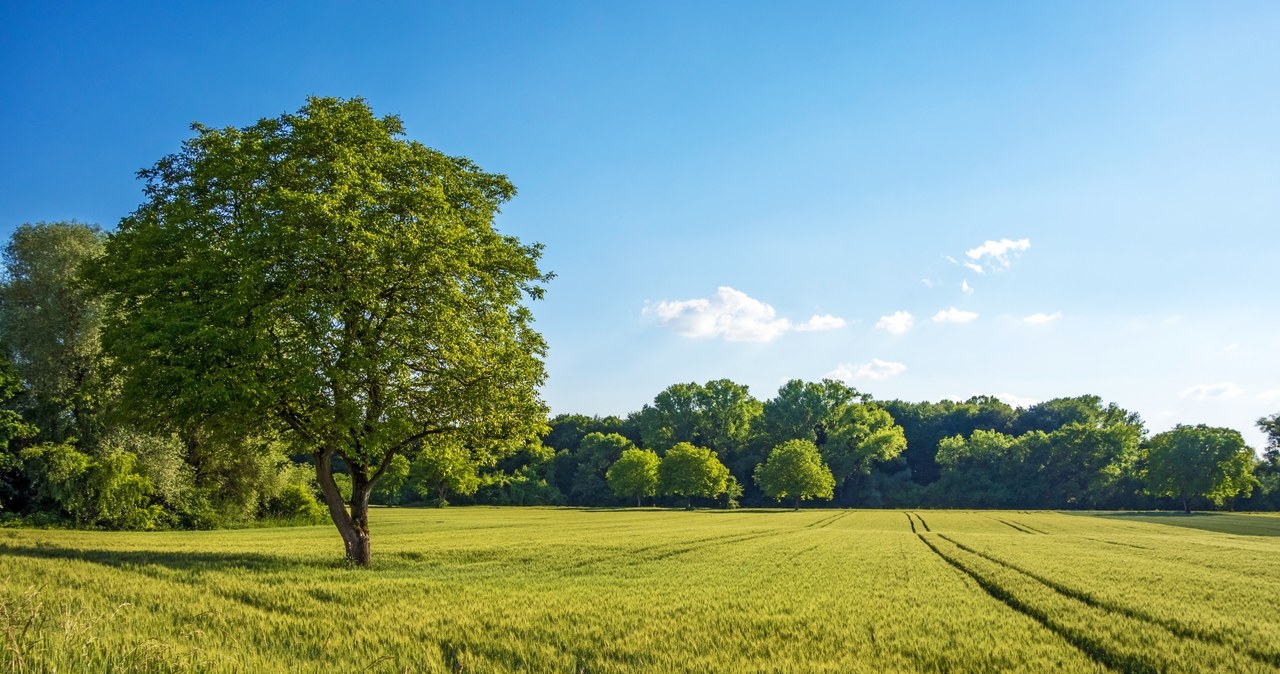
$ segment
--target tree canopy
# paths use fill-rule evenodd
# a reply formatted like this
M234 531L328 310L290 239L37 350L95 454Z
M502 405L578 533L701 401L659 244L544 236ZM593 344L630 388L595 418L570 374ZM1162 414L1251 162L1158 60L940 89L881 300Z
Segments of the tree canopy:
M395 116L377 117L362 99L311 98L300 110L241 128L214 129L197 124L182 149L140 172L147 201L120 222L95 281L112 307L103 332L104 347L127 376L122 390L131 407L169 420L234 419L241 425L258 420L280 427L296 447L312 454L326 504L353 562L369 564L368 499L374 484L398 454L408 454L430 435L451 435L477 446L497 440L518 442L537 434L545 424L545 408L535 391L544 378L544 340L533 328L527 300L540 298L549 276L538 269L541 248L495 231L492 218L516 190L505 176L484 172L467 158L451 157L404 138L402 122ZM334 458L346 465L354 485L349 511L332 479Z
M794 508L798 510L802 499L832 499L835 480L831 470L823 461L817 447L809 440L790 440L772 449L766 461L758 466L755 472L755 479L765 494L777 500L792 499Z
M725 492L728 485L729 471L718 458L716 453L706 448L698 447L686 442L681 442L668 449L662 458L659 467L658 491L665 495L684 496L687 500L686 507L692 509L693 497L713 498Z
M606 475L609 486L618 497L635 497L637 508L641 505L642 498L655 495L658 483L658 471L660 460L656 453L650 450L631 448L623 451L619 459L609 467Z
M1153 495L1172 497L1180 501L1185 512L1190 512L1192 498L1203 497L1217 505L1253 485L1254 479L1251 472L1255 458L1237 430L1201 425L1196 426L1178 425L1173 430L1158 434L1151 439L1147 454L1146 484Z

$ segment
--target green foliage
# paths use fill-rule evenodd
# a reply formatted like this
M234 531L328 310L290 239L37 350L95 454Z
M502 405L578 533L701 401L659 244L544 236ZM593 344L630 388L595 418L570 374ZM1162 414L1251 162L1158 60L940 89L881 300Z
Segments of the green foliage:
M1190 512L1192 499L1203 496L1216 505L1252 486L1255 482L1252 473L1255 457L1237 430L1201 425L1194 426L1178 425L1173 430L1158 434L1151 439L1147 448L1146 483L1148 491L1153 495L1171 497L1181 502L1185 511Z
M792 499L795 509L799 509L801 500L832 498L835 481L831 470L825 463L815 444L806 440L791 440L774 447L765 463L758 466L755 472L755 479L765 494L777 500Z
M82 270L101 259L105 236L97 226L74 222L24 224L15 230L4 250L4 274L0 289L0 340L31 393L27 418L41 429L41 440L58 443L76 440L81 449L89 448L96 439L98 410L104 387L98 376L99 334L102 310L100 299L82 282Z
M606 475L611 465L618 461L625 451L635 447L630 440L623 436L615 433L606 434L594 432L586 435L582 440L576 454L577 464L571 485L569 494L574 503L584 504L608 502L612 493Z
M540 298L547 276L536 267L542 249L494 231L493 217L516 190L504 176L484 172L466 158L450 157L403 138L403 123L394 116L377 118L362 99L310 98L301 110L242 128L212 129L198 124L179 152L142 171L147 201L118 224L95 282L112 307L103 331L103 347L127 376L122 389L125 408L177 424L213 419L243 427L283 427L291 444L314 455L318 480L351 560L368 564L367 498L396 455L409 454L425 438L448 435L476 449L535 437L545 424L545 409L535 390L544 381L544 340L534 329L526 300ZM331 480L335 458L347 466L354 487L348 511Z
M681 442L668 449L660 461L658 475L658 493L665 495L683 496L687 498L687 508L692 509L692 501L693 497L714 498L726 491L729 471L719 460L715 452L705 448L697 447L685 442Z
M456 438L441 435L424 444L411 463L408 482L418 494L434 498L437 506L446 506L450 495L473 495L480 487L479 463L470 450Z
M902 428L896 424L888 412L870 403L844 405L833 412L827 432L827 440L821 447L822 457L830 467L837 480L842 483L855 475L866 475L874 463L888 461L897 457L906 447L906 440Z
M619 458L607 469L606 478L609 486L615 495L622 498L635 498L637 507L641 505L641 498L656 495L660 460L656 453L651 450L629 448L623 450Z
M402 496L401 492L408 479L410 471L410 462L408 458L402 455L396 455L391 460L374 490L373 495L377 502L389 505L396 505L400 503Z
M12 407L23 390L21 381L7 358L0 354L0 511L13 510L13 506L24 499L26 488L22 474L22 462L12 444L16 441L27 439L38 435L38 429L33 425L25 421Z
M99 526L118 529L149 529L157 527L162 512L160 508L150 503L151 485L145 476L137 472L136 457L130 453L112 452L95 458L80 452L70 445L46 443L25 449L21 454L27 476L41 497L81 526Z

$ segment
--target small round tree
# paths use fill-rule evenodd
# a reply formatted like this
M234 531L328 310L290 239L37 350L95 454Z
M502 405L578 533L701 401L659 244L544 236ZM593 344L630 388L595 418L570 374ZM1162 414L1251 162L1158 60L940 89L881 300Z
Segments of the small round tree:
M765 462L757 467L753 477L765 494L780 501L791 498L795 509L799 511L801 499L832 499L835 481L830 468L824 463L816 445L808 440L790 440L773 448Z
M1239 432L1231 429L1211 427L1202 424L1197 426L1178 425L1172 430L1154 436L1149 443L1146 476L1147 490L1151 495L1172 497L1181 502L1185 513L1191 513L1190 504L1192 498L1204 496L1216 505L1250 487L1256 482L1251 472L1255 459L1253 452L1245 443Z
M728 470L713 451L681 441L666 451L659 465L659 476L658 491L665 495L683 496L687 498L686 509L693 510L692 497L712 498L726 491L729 474Z
M641 506L643 497L655 495L658 482L658 471L660 460L656 453L650 450L638 449L626 449L620 458L610 466L606 474L607 482L615 495L626 498L635 497L637 507Z

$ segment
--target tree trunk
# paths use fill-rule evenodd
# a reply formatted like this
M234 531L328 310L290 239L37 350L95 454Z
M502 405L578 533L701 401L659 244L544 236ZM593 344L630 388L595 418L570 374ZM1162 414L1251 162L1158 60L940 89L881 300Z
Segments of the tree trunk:
M1189 506L1189 498L1185 497L1182 500L1184 508L1184 514L1190 514L1191 510Z
M333 478L332 459L335 452L330 449L315 453L317 479L331 517L343 541L347 560L354 564L368 567L371 563L371 550L368 523L368 503L371 486L363 476L352 475L352 500L350 513Z
M801 502L800 496L797 495L794 499L794 510L798 511L799 509L800 511L800 500Z
M693 510L692 496L689 496L687 501L686 510L691 511Z
M637 494L637 508L641 507L642 505L642 495Z

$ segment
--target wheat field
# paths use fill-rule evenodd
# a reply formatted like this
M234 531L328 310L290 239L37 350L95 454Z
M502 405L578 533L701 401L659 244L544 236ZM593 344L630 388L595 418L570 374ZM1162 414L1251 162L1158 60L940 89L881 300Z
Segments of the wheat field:
M1280 672L1280 517L1264 515L1136 515L993 511L779 510L704 511L479 508L381 509L374 512L374 566L368 570L344 566L338 536L330 526L200 532L127 533L0 529L0 662L6 671L37 672L689 672Z

